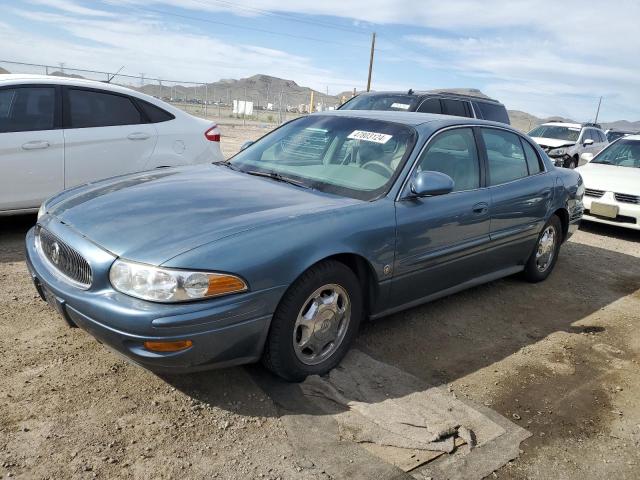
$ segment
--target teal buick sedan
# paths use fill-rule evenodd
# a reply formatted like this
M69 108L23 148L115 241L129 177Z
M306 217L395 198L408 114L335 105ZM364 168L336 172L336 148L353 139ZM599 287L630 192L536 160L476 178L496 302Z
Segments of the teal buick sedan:
M63 192L43 203L36 226L26 234L27 263L38 292L72 326L81 328L139 364L154 371L185 372L262 361L273 372L291 381L326 372L338 364L353 342L363 319L375 319L498 278L518 273L531 283L546 279L558 261L561 245L576 229L583 213L584 183L577 172L555 167L533 140L507 125L474 119L405 112L341 111L318 113L287 123L248 146L225 163L156 170L92 183Z

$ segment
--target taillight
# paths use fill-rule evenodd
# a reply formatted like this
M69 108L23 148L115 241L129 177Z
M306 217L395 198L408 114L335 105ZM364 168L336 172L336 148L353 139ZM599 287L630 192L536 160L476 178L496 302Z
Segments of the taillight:
M205 137L210 141L216 142L220 142L220 131L217 126L217 125L212 126L212 127L205 131Z

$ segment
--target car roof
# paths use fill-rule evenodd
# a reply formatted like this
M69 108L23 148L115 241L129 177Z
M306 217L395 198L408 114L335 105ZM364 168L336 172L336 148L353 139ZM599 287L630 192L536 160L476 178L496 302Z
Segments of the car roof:
M358 118L387 121L412 126L418 126L427 124L432 125L436 128L440 128L451 125L480 125L497 126L518 132L515 129L504 123L472 118L438 114L415 112L374 110L331 110L311 114L316 116L323 115Z
M561 126L565 127L581 129L583 126L582 124L578 123L562 122L558 121L556 122L546 122L541 125L550 126Z
M485 96L461 93L446 90L445 88L441 90L411 90L411 94L407 91L373 91L360 93L355 96L395 95L403 95L420 97L425 96L434 96L454 98L464 99L472 101L477 101L490 103L501 104L498 100Z
M634 134L632 135L628 135L624 137L623 136L624 140L627 140L640 141L640 134Z
M0 74L0 87L10 85L33 84L41 84L62 85L101 89L136 97L158 106L172 113L181 115L185 112L176 108L171 105L145 93L122 86L110 83L100 81L70 77L51 75L21 74Z

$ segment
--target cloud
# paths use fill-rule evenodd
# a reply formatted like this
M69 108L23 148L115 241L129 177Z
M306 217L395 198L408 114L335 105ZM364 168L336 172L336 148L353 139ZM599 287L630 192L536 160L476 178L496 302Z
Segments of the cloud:
M141 71L145 71L145 76L187 81L212 81L221 78L235 78L262 73L293 79L301 83L323 90L329 83L340 89L346 89L358 84L353 79L341 78L327 69L314 66L311 59L258 45L231 43L196 30L173 23L169 25L156 16L148 15L137 17L99 18L76 15L22 10L14 8L11 12L31 22L54 27L65 32L70 38L62 39L0 24L0 58L13 58L32 63L55 64L60 61L66 61L68 66L79 65L88 69L115 71L123 64L127 73L136 75ZM37 50L32 45L42 45Z
M31 4L48 7L68 13L73 14L98 17L114 17L113 13L103 10L99 10L86 7L70 0L28 0Z

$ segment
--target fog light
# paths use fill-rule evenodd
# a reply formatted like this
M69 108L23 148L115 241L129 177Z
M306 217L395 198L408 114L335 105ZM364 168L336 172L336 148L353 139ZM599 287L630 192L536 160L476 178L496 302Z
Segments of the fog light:
M192 346L192 340L180 340L178 341L145 341L144 346L147 350L159 352L174 352L183 350L188 348Z

